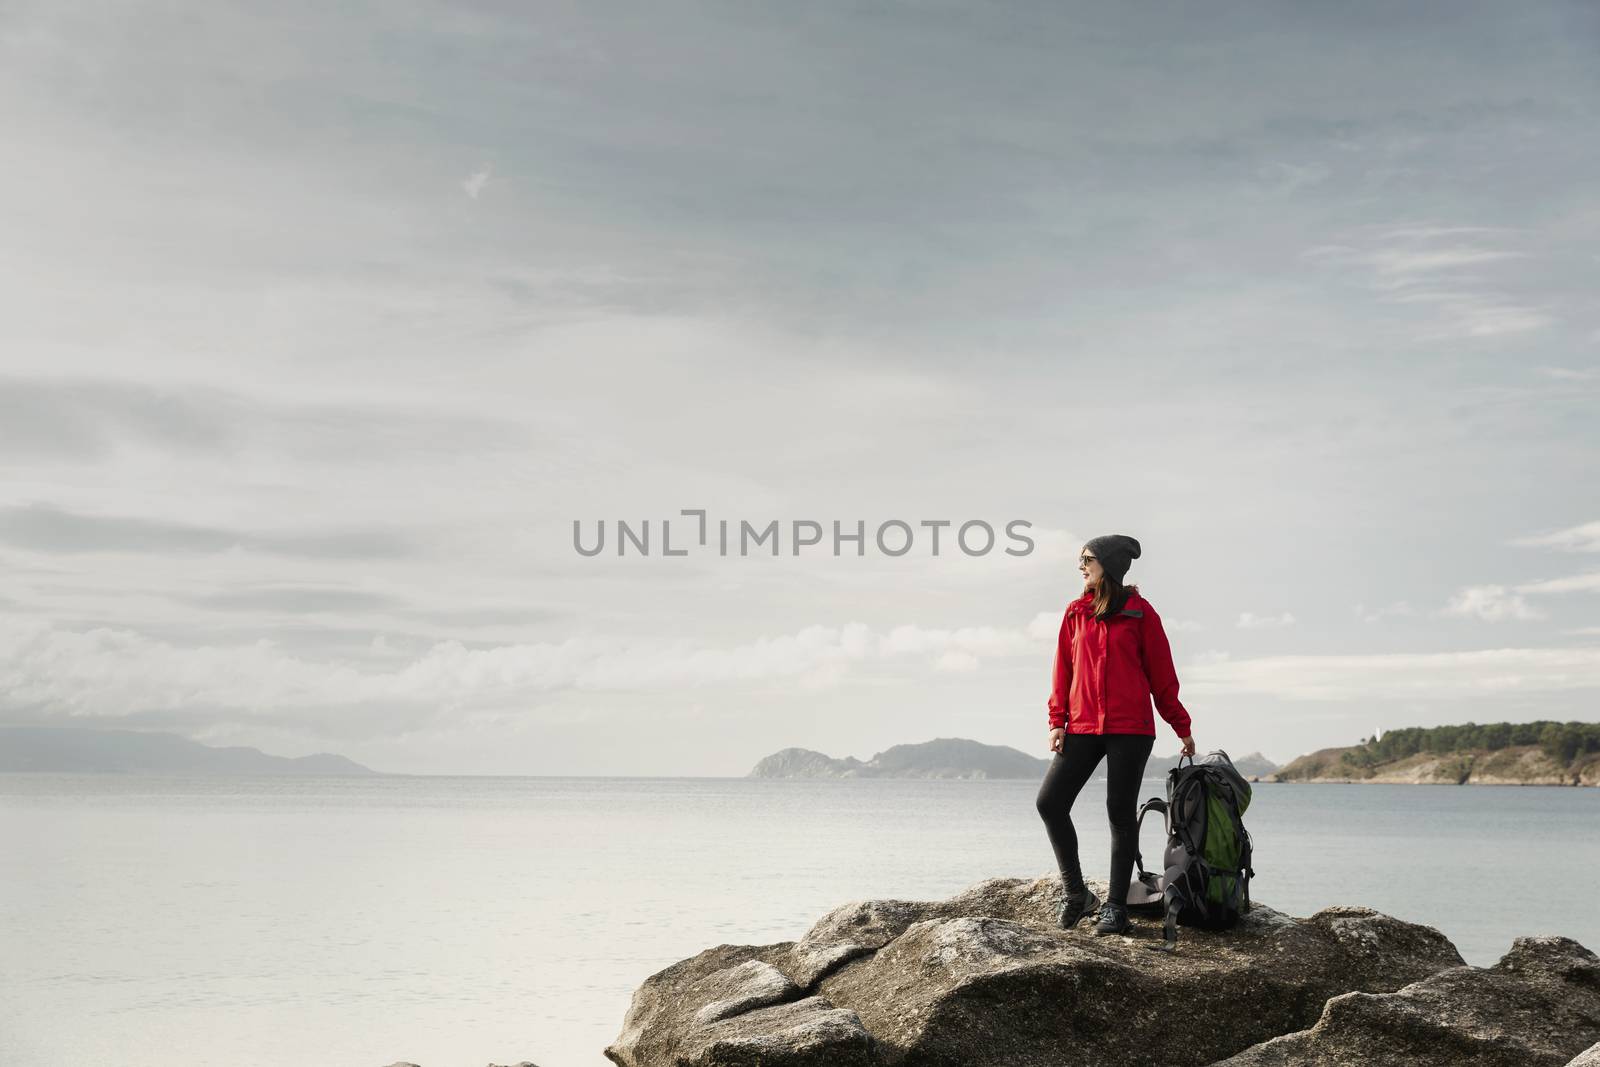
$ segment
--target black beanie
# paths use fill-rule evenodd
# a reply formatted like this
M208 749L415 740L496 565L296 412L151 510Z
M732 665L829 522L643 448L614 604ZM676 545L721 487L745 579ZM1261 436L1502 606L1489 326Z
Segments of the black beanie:
M1090 539L1084 546L1101 564L1104 571L1121 583L1133 560L1141 556L1141 547L1138 541L1131 536L1118 534L1100 536Z

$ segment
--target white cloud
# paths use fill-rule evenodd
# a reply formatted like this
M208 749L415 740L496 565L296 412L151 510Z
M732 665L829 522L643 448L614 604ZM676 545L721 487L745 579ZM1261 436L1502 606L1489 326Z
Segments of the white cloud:
M1530 620L1544 617L1542 613L1528 605L1521 596L1500 585L1485 585L1465 588L1455 595L1441 611L1442 615L1497 621L1512 619Z
M566 690L636 690L791 678L814 688L836 683L855 664L896 659L914 660L939 671L975 671L984 657L1050 656L1028 628L968 627L940 630L905 624L882 632L856 621L839 626L812 625L795 632L721 647L680 639L638 640L577 637L563 641L470 648L455 640L438 643L408 660L354 663L316 660L291 654L264 640L243 647L182 647L128 631L101 628L80 632L40 623L7 622L0 627L0 710L42 709L54 715L111 718L156 710L169 713L192 709L235 718L303 717L307 709L401 706L460 711L527 707L541 695Z
M1517 591L1532 594L1550 594L1585 591L1590 592L1600 592L1600 572L1588 572L1581 574L1567 577L1520 584L1516 587Z
M942 654L934 663L934 668L941 671L958 672L968 672L975 671L979 666L979 660L974 656L965 652L952 651Z
M1355 613L1365 622L1371 623L1387 617L1396 616L1411 616L1417 613L1406 600L1399 600L1370 612L1366 611L1365 606L1360 604L1355 606Z
M1579 648L1507 648L1460 652L1325 656L1277 656L1234 661L1225 657L1192 660L1181 676L1186 690L1210 693L1255 693L1293 700L1332 701L1389 700L1402 693L1436 697L1468 697L1492 689L1528 694L1600 688L1600 647Z
M1512 258L1524 258L1524 254L1469 246L1455 246L1435 249L1419 249L1408 247L1383 249L1365 256L1364 259L1380 276L1410 278L1443 270L1489 263Z
M1282 627L1294 624L1295 620L1291 613L1285 612L1277 616L1260 616L1250 612L1243 612L1239 616L1235 627L1243 629L1257 629Z
M461 186L469 198L476 200L490 180L492 171L490 167L486 165L481 169L471 174L461 182Z
M1412 240L1454 236L1501 234L1508 232L1504 227L1458 226L1422 226L1401 228L1388 231L1380 236L1385 240Z
M1511 261L1529 258L1527 253L1480 244L1458 243L1461 236L1486 236L1497 231L1481 227L1422 226L1391 229L1365 247L1342 244L1316 246L1301 253L1304 259L1341 266L1356 273L1384 303L1419 306L1433 310L1432 323L1418 332L1421 339L1433 340L1466 337L1491 337L1540 329L1556 321L1546 307L1530 305L1488 287L1481 272ZM1438 243L1442 239L1457 239L1457 243Z
M1497 294L1411 294L1406 297L1397 297L1394 302L1436 301L1449 320L1447 324L1422 334L1426 339L1447 339L1453 337L1488 337L1540 329L1556 321L1545 309L1516 304Z
M1037 641L1055 641L1059 636L1064 614L1060 612L1045 611L1037 614L1028 624L1026 630L1029 637Z
M1577 369L1558 367L1543 366L1536 369L1547 377L1562 381L1581 381L1600 380L1600 368L1593 368Z
M1509 543L1515 546L1532 547L1553 547L1568 551L1591 552L1600 552L1600 520L1597 520L1543 534L1514 539Z

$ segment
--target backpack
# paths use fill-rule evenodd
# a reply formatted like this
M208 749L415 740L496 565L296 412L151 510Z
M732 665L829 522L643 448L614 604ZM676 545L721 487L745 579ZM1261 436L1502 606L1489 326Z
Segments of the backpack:
M1253 876L1251 839L1240 818L1251 800L1251 788L1234 767L1226 753L1218 749L1199 762L1184 756L1168 774L1166 801L1151 797L1138 811L1138 826L1148 810L1162 812L1168 833L1162 876L1145 870L1141 854L1136 850L1137 871L1130 885L1128 900L1130 909L1154 910L1165 916L1163 951L1175 951L1178 924L1216 931L1232 927L1249 908L1249 881Z

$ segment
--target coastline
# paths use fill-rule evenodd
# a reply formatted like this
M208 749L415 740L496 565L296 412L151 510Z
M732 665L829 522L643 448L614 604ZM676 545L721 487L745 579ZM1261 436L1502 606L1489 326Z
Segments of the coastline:
M1346 777L1321 777L1282 779L1274 777L1264 777L1250 780L1254 783L1269 784L1345 784L1352 785L1367 784L1390 785L1515 787L1590 788L1600 787L1600 782L1574 781L1530 781L1469 779L1465 781L1427 780L1393 777L1352 778Z

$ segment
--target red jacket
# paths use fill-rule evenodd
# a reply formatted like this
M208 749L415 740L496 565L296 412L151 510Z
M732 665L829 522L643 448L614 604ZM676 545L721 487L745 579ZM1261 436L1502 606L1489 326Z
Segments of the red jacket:
M1094 619L1092 594L1087 593L1068 605L1060 631L1051 693L1048 703L1050 727L1066 726L1068 733L1156 735L1150 701L1180 737L1190 736L1191 719L1178 698L1179 684L1160 617L1146 599L1131 593L1120 613L1105 620Z

